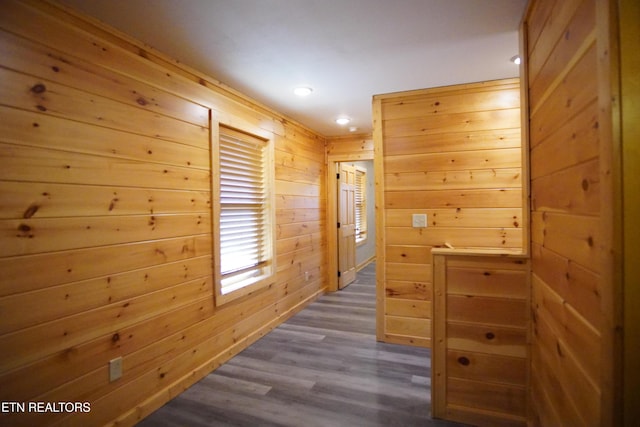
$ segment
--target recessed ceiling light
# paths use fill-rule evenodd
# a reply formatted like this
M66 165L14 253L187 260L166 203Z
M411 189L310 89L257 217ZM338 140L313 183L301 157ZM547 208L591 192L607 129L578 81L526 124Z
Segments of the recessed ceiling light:
M298 96L303 97L310 95L313 91L313 89L309 87L305 86L300 86L302 87L296 87L294 90L294 94Z
M518 55L516 55L512 57L511 56L510 61L517 65L520 65L521 63L521 57Z
M334 121L339 125L345 125L349 123L350 123L351 119L347 117L339 117Z

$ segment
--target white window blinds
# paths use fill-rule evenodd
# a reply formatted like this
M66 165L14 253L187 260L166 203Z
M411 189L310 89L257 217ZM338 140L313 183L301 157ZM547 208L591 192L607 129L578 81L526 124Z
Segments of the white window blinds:
M366 171L356 166L355 181L355 210L356 232L356 241L361 241L365 239L367 231L366 198Z
M266 159L267 141L225 128L221 128L219 142L219 216L220 292L223 295L258 281L268 272L270 249L270 238L268 224L268 213L269 205L266 175Z

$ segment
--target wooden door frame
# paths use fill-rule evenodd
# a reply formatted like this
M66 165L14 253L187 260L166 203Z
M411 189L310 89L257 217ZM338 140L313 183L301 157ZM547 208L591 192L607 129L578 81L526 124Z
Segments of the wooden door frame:
M374 160L373 154L359 152L351 154L336 154L327 156L327 252L328 282L327 291L334 292L338 290L338 279L337 275L338 267L338 242L337 235L338 231L337 226L337 210L338 202L337 198L338 186L336 178L337 170L336 163L345 162L353 162Z
M623 294L621 305L623 331L622 360L618 371L623 384L621 402L623 413L622 425L630 426L640 418L640 398L637 392L640 388L640 361L637 356L637 350L640 346L640 313L637 308L640 304L640 290L637 285L640 281L640 267L636 261L640 250L640 229L634 224L640 214L640 199L637 192L640 182L637 172L640 167L640 151L636 146L640 133L640 109L636 100L640 94L640 85L635 77L640 64L637 52L639 45L640 25L636 18L640 13L640 6L636 0L623 0L619 2L620 64L620 89L621 95L620 111L622 170L622 223L620 227L622 236L623 289L618 295Z

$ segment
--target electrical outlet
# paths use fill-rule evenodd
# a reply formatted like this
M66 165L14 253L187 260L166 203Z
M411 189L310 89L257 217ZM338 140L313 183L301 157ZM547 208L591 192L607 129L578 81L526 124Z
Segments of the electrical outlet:
M123 366L123 361L122 357L118 357L109 361L109 374L110 382L112 382L118 379L122 376Z
M415 228L422 228L427 227L427 215L425 214L413 214L412 217L412 227Z

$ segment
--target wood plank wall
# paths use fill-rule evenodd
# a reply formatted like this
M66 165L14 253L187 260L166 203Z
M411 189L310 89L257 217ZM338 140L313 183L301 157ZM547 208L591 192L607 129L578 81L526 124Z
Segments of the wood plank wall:
M374 136L376 151L376 183L379 193L377 222L379 277L385 292L381 296L378 338L385 341L424 346L431 346L432 274L431 248L449 244L455 247L484 247L521 249L524 241L521 143L520 92L518 78L470 84L374 96ZM412 228L412 214L427 214L428 228Z
M527 393L529 366L528 343L529 317L529 260L521 255L484 255L437 249L434 253L434 342L432 356L432 410L435 417L481 426L527 426Z
M119 425L131 425L176 395L317 296L325 287L325 139L197 73L134 41L48 2L3 0L0 15L0 347L0 401L90 402L90 414L0 413L1 425L102 425L118 420ZM273 288L217 308L213 302L209 117L216 122L242 128L259 128L274 135L276 153L277 281ZM109 383L108 362L115 357L123 357L123 378Z
M637 354L640 344L640 312L637 308L640 304L640 265L637 261L640 250L640 228L635 224L640 216L640 160L640 80L638 76L640 72L640 2L633 0L621 0L619 4L620 27L621 93L621 114L623 121L621 129L623 165L623 193L624 209L623 213L624 265L624 307L624 359L623 363L624 381L624 415L623 426L632 427L640 418L640 360Z
M527 86L529 103L532 245L532 310L533 316L531 394L534 411L534 425L620 425L612 420L619 411L614 410L614 355L618 350L614 340L616 282L612 257L615 252L613 225L617 209L615 201L616 190L612 182L619 167L614 162L611 79L610 56L615 56L610 36L615 30L609 27L616 15L609 10L613 2L592 0L532 0L524 22L523 33L527 42Z
M338 158L342 160L348 160L352 161L367 160L373 159L374 152L373 147L373 140L371 135L346 135L348 136L334 137L327 137L327 154L329 158Z

